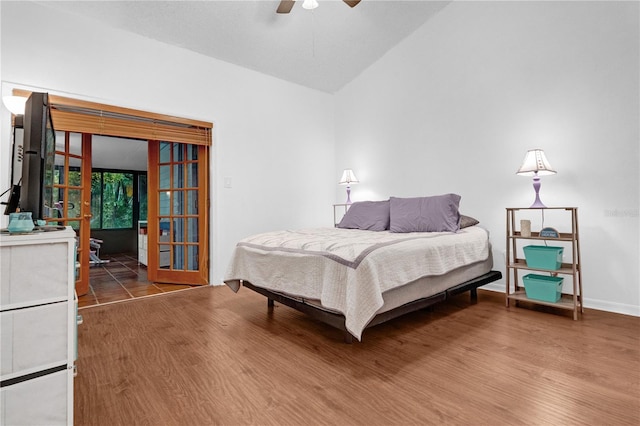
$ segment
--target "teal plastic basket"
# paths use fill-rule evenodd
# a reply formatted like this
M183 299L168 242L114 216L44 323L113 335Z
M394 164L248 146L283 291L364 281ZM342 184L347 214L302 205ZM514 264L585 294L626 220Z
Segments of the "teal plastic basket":
M549 302L557 302L560 300L562 293L563 277L557 277L534 274L528 274L523 277L523 280L527 297L531 299L539 300Z
M564 248L562 247L543 246L535 245L530 245L523 247L526 262L528 267L539 269L558 270L562 264L563 252Z

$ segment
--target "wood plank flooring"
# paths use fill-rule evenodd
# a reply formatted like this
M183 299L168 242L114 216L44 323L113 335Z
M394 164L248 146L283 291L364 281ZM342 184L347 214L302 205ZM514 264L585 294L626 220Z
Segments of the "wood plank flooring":
M640 425L640 318L586 309L582 320L574 321L565 315L514 307L504 308L504 295L480 290L477 304L471 304L466 293L428 311L417 312L365 331L362 342L344 345L342 333L279 304L270 314L264 297L243 288L237 295L226 287L206 287L82 310L84 324L80 326L78 372L75 382L75 425L427 425L431 424L464 425Z

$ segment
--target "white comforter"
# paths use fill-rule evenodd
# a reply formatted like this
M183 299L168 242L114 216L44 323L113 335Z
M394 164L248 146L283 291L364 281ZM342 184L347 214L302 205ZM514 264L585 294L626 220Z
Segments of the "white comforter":
M263 288L303 298L320 300L324 307L344 313L346 329L359 340L364 328L383 304L382 293L426 276L442 275L459 267L486 260L489 255L488 232L481 227L473 226L461 230L457 233L397 233L331 228L322 228L264 233L245 238L237 245L223 281L237 293L241 279Z

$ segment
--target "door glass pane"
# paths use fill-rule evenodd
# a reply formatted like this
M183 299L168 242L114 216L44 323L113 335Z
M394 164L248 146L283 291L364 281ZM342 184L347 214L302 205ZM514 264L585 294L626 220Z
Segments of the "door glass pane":
M173 269L181 269L179 270L185 269L184 266L184 246L180 245L175 245L174 248L173 265Z
M189 218L187 223L188 225L187 238L187 242L198 242L198 219L196 218Z
M79 170L81 166L82 159L77 157L69 157L69 164L70 168L75 168Z
M169 191L160 191L159 194L159 215L164 216L168 216L170 213L170 196L171 192Z
M72 186L81 186L82 182L81 179L82 179L81 172L79 168L75 169L73 169L69 170L69 185Z
M196 145L187 145L187 160L189 161L193 161L198 159L198 146Z
M188 261L186 269L189 270L198 270L198 246L190 245L186 247L188 251L188 255L187 257Z
M183 149L183 144L178 143L174 143L173 146L173 162L179 162L184 161L184 157L183 153L184 147Z
M164 244L159 246L159 267L163 269L169 269L170 265L170 245L169 245Z
M100 229L102 226L101 220L102 202L102 174L98 172L91 173L91 216L92 214L91 223L91 229Z
M159 226L160 240L161 243L166 242L170 242L170 222L169 218L160 218Z
M71 154L81 156L82 154L82 137L80 133L70 133L69 138L69 154ZM64 141L64 138L62 138L62 141Z
M172 191L173 197L173 214L176 215L183 215L184 213L184 191Z
M53 184L64 184L64 156L56 155L56 165L53 172Z
M163 142L161 142L159 148L159 162L162 163L169 163L171 160L171 143Z
M56 218L64 218L64 189L60 188L55 188L53 191L53 207L51 211L51 217L55 219Z
M161 244L164 243L168 243L171 241L170 232L170 219L165 217L166 218L160 218L159 223L159 242L161 243L159 246L159 266L166 269L170 267L170 252L171 246L168 244Z
M159 189L169 189L170 187L171 180L170 179L170 166L166 165L168 166L160 166L159 169Z
M176 218L173 220L174 226L174 231L173 238L174 236L173 242L183 242L184 240L184 225L185 219L180 218Z
M187 186L190 187L197 187L198 185L198 172L197 163L189 163L185 166L187 166Z
M184 171L184 165L182 164L176 164L175 166L174 164L173 183L173 188L183 188L184 186L184 174L183 169Z
M198 213L197 192L198 191L193 190L191 191L187 191L187 201L186 208L187 206L186 214L191 215L199 214Z
M81 205L82 201L81 196L82 191L78 189L68 189L68 199L66 205L67 211L65 217L76 219L81 217Z

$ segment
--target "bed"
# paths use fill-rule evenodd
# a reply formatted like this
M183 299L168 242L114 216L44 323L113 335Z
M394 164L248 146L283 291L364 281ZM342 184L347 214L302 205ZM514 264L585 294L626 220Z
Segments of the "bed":
M502 278L501 272L491 270L493 265L488 231L479 225L471 225L455 231L429 232L396 232L364 229L320 228L271 232L259 234L243 239L237 244L224 279L225 283L236 292L243 286L267 297L269 308L276 301L305 313L345 332L345 341L361 340L364 329L412 311L424 308L459 293L469 291L473 301L477 296L476 288Z

